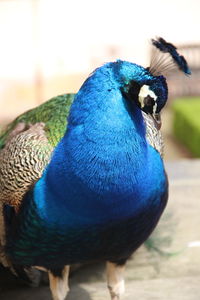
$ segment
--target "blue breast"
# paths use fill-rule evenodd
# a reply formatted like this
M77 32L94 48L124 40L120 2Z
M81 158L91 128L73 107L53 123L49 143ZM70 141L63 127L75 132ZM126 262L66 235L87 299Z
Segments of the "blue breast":
M167 193L167 183L162 160L158 152L147 143L145 136L146 130L140 109L134 103L128 105L110 71L109 68L97 71L90 77L79 91L71 108L66 134L55 149L51 160L42 177L25 197L23 205L9 236L10 240L7 245L7 250L16 264L35 265L54 267L96 259L114 260L129 256L149 235L157 223L166 203Z
M152 198L155 206L164 189L165 177L162 159L158 153L147 142L145 136L145 127L140 109L134 104L129 108L119 89L114 86L106 90L105 81L102 87L92 90L87 85L82 88L76 97L71 109L68 128L66 134L55 150L53 157L44 175L34 188L35 201L40 215L48 224L55 223L61 226L80 226L86 224L96 225L95 224L132 216L146 207Z

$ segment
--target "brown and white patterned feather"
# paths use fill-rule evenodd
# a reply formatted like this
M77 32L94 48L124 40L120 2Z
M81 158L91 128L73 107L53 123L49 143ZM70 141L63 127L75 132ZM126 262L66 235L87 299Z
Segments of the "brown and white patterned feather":
M37 123L33 125L29 124L28 127L20 122L8 137L4 148L0 152L0 202L16 207L19 207L22 200L23 196L29 188L32 185L41 177L45 167L48 163L50 159L53 148L48 141L44 129L45 125L42 123Z
M50 160L53 148L49 143L46 136L44 123L37 123L33 125L32 124L18 123L16 127L11 132L7 138L5 146L0 152L0 263L5 267L10 269L16 275L14 268L6 255L4 250L6 241L5 238L5 228L3 212L3 208L4 204L8 204L14 207L16 212L18 211L24 195L33 184L41 177L45 167ZM32 269L24 270L33 285L37 285L41 274L35 274L36 270Z

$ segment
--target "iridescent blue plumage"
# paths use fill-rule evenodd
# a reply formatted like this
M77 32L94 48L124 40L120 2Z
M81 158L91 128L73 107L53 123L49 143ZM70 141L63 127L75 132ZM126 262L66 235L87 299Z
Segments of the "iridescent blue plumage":
M147 130L142 111L152 116L156 125L158 114L167 101L167 85L164 76L155 76L147 69L135 64L119 60L115 62L108 63L94 71L84 83L75 97L69 112L65 134L54 149L52 156L41 177L24 196L21 206L17 213L4 209L7 227L7 237L6 252L15 265L44 267L50 270L63 270L65 265L99 259L117 263L125 262L128 257L147 239L155 227L166 205L168 193L168 185L163 163L160 153L147 141ZM53 299L65 299L57 296ZM53 115L52 108L49 115Z
M53 217L59 222L71 222L76 224L80 217L80 225L87 223L93 225L97 222L102 222L127 217L136 207L142 205L139 200L147 201L153 190L160 189L164 179L162 162L157 152L146 143L144 123L140 109L134 103L129 107L121 92L123 77L127 80L140 80L142 84L152 78L145 69L133 64L124 63L125 69L121 62L108 64L97 70L84 84L77 95L72 106L68 120L68 128L65 136L58 146L42 180L37 183L35 189L36 201L40 207L40 211L47 219ZM155 186L151 186L152 178L148 177L149 183L145 182L148 163L150 169L148 174L152 173L153 166L151 160L155 156L154 169L162 171L155 173ZM57 209L57 198L59 197L62 207ZM67 217L63 220L61 216L64 210ZM141 191L142 184L148 187ZM130 201L135 197L138 201ZM141 72L144 73L142 82Z
M121 61L110 63L98 69L87 79L76 96L68 118L68 127L66 133L54 151L52 158L42 177L35 185L32 191L25 196L24 205L18 218L19 226L12 241L12 245L8 248L14 262L26 265L41 265L48 268L96 259L115 260L126 258L146 239L155 226L166 204L167 182L162 160L159 154L146 140L146 130L141 110L135 102L130 103L125 97L121 90L132 81L136 81L142 86L146 84L151 85L161 99L166 101L166 91L163 87L162 81L157 80L145 69L137 65ZM105 243L106 236L110 237ZM31 226L26 226L30 222Z

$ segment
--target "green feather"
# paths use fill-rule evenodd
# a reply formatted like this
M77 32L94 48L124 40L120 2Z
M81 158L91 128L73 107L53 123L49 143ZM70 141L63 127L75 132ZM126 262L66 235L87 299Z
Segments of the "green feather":
M18 123L22 122L28 124L30 123L33 124L40 122L45 123L45 129L49 142L54 148L60 140L64 135L67 125L67 118L72 103L74 99L74 94L66 94L59 96L55 97L35 108L28 111L24 113L18 117L11 123L7 126L5 130L1 132L0 141L0 150L5 144L7 138L12 131Z

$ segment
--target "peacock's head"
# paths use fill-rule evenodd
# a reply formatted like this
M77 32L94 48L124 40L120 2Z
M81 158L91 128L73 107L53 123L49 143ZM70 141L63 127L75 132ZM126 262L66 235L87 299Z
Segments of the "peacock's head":
M157 40L152 40L152 43L155 47L155 52L151 60L150 67L144 68L138 65L132 63L121 61L120 60L116 62L115 69L118 74L119 81L121 86L121 90L124 95L130 102L134 101L139 107L143 111L148 114L152 116L158 129L161 127L160 111L166 103L168 95L168 89L166 79L164 76L166 76L168 72L175 68L175 67L182 71L186 74L191 74L190 70L184 57L179 55L176 49L172 44L168 43L162 38L158 38Z

